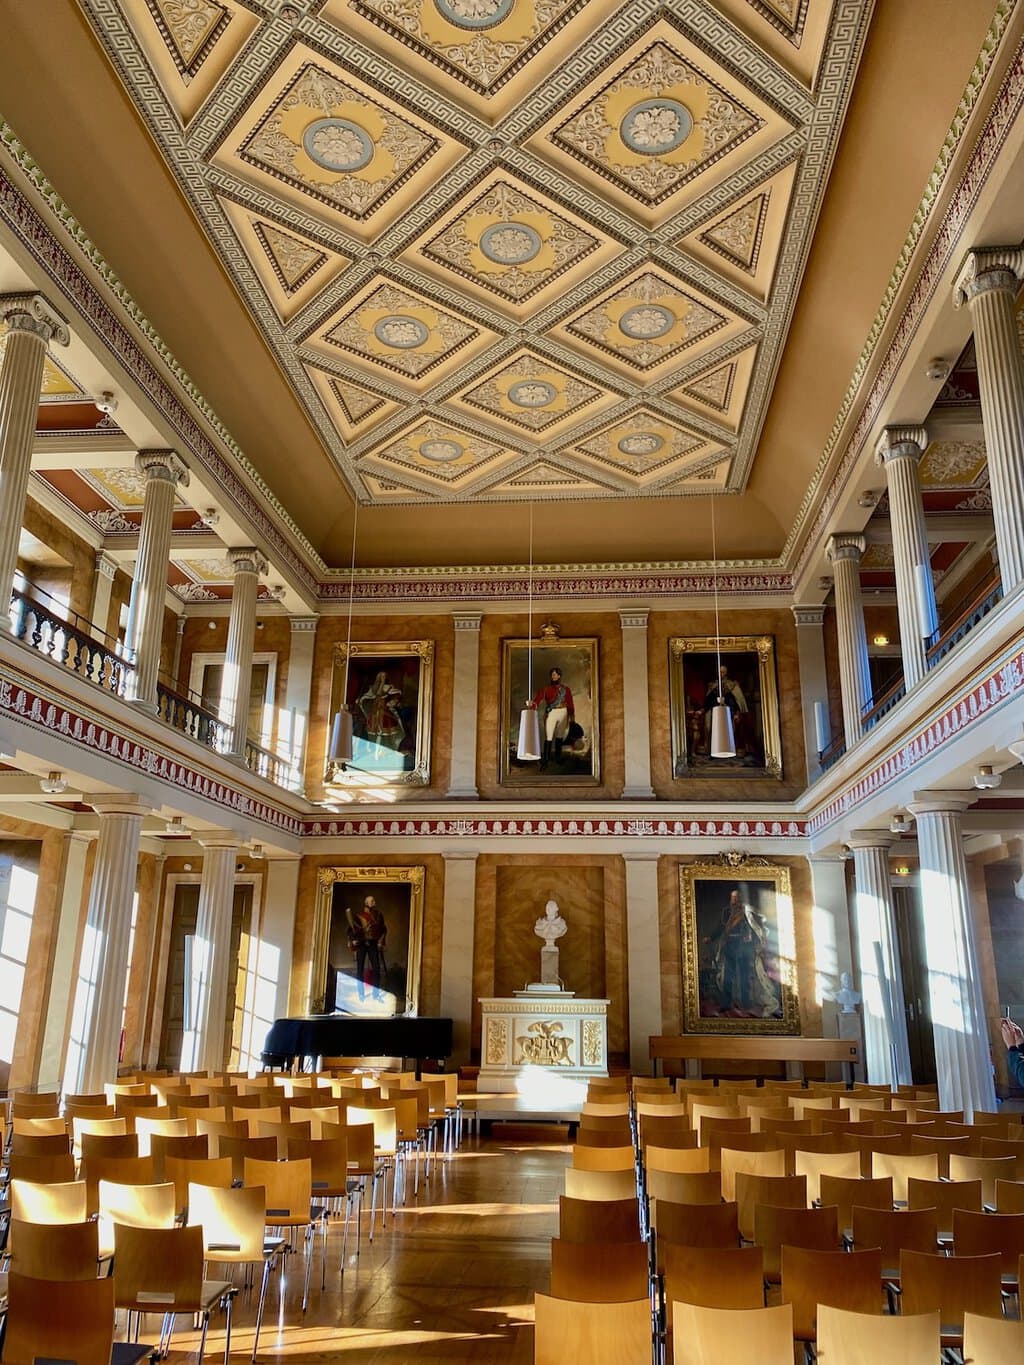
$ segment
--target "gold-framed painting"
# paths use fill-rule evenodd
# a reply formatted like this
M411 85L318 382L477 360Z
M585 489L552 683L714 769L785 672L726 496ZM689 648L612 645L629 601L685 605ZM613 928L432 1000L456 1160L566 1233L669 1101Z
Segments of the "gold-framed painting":
M344 707L353 717L352 761L344 766L332 763L325 755L325 782L328 786L373 787L428 785L430 777L434 642L426 639L397 642L364 642L335 645L330 707L331 719Z
M675 637L669 640L672 755L672 775L677 778L706 777L762 777L779 779L783 778L775 642L772 636ZM736 753L731 759L710 756L710 713L720 694L732 716Z
M501 723L499 749L499 779L502 785L597 785L600 780L600 736L598 694L598 641L595 637L564 639L542 633L540 640L510 639L503 640L501 687ZM537 707L541 739L541 761L523 762L516 757L521 709L531 703Z
M680 892L683 974L683 1028L687 1033L799 1035L800 1031L793 905L789 870L768 860L740 854L725 854L717 859L680 866Z
M309 1013L314 1014L344 1013L374 1017L418 1014L422 943L425 870L423 866L399 867L326 867L319 869L309 987Z

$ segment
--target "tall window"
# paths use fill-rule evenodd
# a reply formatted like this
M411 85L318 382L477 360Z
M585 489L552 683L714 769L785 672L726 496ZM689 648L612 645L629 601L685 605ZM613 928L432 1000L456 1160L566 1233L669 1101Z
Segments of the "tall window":
M11 856L3 854L0 858L0 1067L9 1066L13 1060L19 1013L29 946L38 875L34 872L15 863Z

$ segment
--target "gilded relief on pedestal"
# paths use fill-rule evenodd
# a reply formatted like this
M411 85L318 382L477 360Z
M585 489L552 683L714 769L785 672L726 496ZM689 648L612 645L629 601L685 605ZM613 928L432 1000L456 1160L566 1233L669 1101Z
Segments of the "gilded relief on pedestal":
M538 1020L527 1025L527 1034L515 1036L520 1052L515 1064L530 1064L544 1066L575 1065L572 1055L573 1039L564 1035L562 1022L555 1020Z
M489 1066L500 1066L506 1062L509 1048L509 1030L507 1020L494 1018L489 1018L486 1023L485 1064Z
M598 1020L584 1020L582 1026L582 1038L581 1042L582 1058L582 1065L589 1067L599 1066L603 1063L604 1029Z

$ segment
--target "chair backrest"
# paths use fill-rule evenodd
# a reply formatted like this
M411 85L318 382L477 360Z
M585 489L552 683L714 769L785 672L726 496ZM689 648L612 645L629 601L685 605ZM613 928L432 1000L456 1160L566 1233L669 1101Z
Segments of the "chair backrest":
M962 1333L964 1313L969 1311L991 1316L1002 1316L1002 1259L998 1252L980 1256L948 1256L933 1253L903 1250L900 1257L901 1307L910 1314L939 1310L944 1342Z
M1004 1179L997 1179L995 1186L995 1209L1001 1213L1024 1213L1024 1182L1013 1181Z
M173 1182L147 1185L133 1185L101 1180L99 1184L99 1215L101 1224L121 1224L134 1227L167 1228L174 1225L178 1207Z
M971 1256L983 1255L999 1252L1002 1257L1003 1274L1016 1276L1020 1255L1024 1255L1024 1214L987 1213L957 1208L952 1214L953 1246L955 1254Z
M862 1313L882 1313L884 1305L882 1282L882 1255L878 1247L856 1251L820 1250L784 1244L781 1256L781 1300L792 1304L794 1338L810 1342L816 1338L818 1309L823 1304Z
M135 1158L140 1155L138 1136L129 1133L121 1134L84 1132L81 1139L81 1153L83 1160L95 1157Z
M187 1207L189 1185L193 1183L209 1187L230 1188L234 1177L232 1163L230 1157L216 1158L167 1156L164 1163L166 1180L174 1185L176 1206L180 1210Z
M165 1135L161 1133L152 1133L149 1137L150 1154L153 1160L155 1176L159 1180L165 1178L166 1162L168 1158L206 1159L210 1154L210 1141L206 1135Z
M114 1284L111 1278L60 1282L47 1279L36 1279L11 1272L8 1283L8 1310L3 1359L6 1365L32 1365L39 1359L74 1361L78 1365L110 1365L114 1332Z
M612 1129L602 1127L594 1128L581 1123L577 1129L576 1146L582 1146L600 1148L611 1148L629 1146L632 1142L632 1132L628 1124Z
M633 1170L613 1171L580 1170L569 1166L565 1171L565 1192L569 1197L597 1201L615 1201L636 1195L636 1178Z
M819 1195L820 1202L825 1205L834 1205L838 1207L840 1229L845 1232L852 1227L852 1209L855 1203L862 1206L891 1210L893 1206L892 1183L891 1177L882 1177L876 1180L857 1176L847 1177L823 1173L820 1178Z
M312 1168L310 1158L283 1161L247 1158L244 1162L243 1185L263 1187L266 1195L268 1225L278 1225L288 1222L309 1223L312 1188Z
M33 1115L21 1117L15 1113L11 1121L14 1137L67 1137L67 1125L65 1119L57 1115L37 1116Z
M578 1241L631 1241L640 1239L639 1205L636 1198L606 1201L580 1199L563 1195L559 1197L559 1235L563 1240Z
M204 1257L209 1263L243 1264L262 1261L266 1220L266 1190L259 1186L220 1188L190 1183L188 1189L188 1225L201 1227L203 1235Z
M290 1138L311 1138L311 1123L302 1121L288 1122L283 1123L258 1121L256 1125L256 1137L271 1137L276 1140L279 1159L284 1159L287 1152L287 1145Z
M632 1146L594 1147L575 1145L572 1150L572 1165L577 1170L600 1171L634 1171L636 1164L636 1156Z
M12 1219L9 1229L8 1249L11 1256L11 1268L21 1276L62 1281L95 1278L98 1270L98 1226L93 1220L70 1223L35 1223Z
M908 1155L876 1151L872 1154L871 1165L871 1176L875 1178L891 1175L893 1179L894 1199L895 1203L904 1203L908 1201L908 1181L911 1177L924 1180L938 1181L938 1157L933 1154Z
M855 1205L852 1210L851 1222L854 1246L858 1248L879 1247L883 1256L883 1270L887 1273L898 1270L900 1252L906 1248L930 1253L937 1248L938 1221L935 1209L899 1210Z
M14 1152L10 1155L8 1172L10 1179L19 1179L42 1184L67 1182L75 1180L75 1161L69 1149L66 1145L64 1151L43 1155L25 1155Z
M156 1118L140 1115L135 1118L134 1122L139 1144L139 1155L149 1155L153 1151L153 1137L189 1137L189 1124L187 1118L172 1118L168 1117Z
M792 1310L789 1304L738 1310L709 1308L677 1301L673 1306L673 1337L674 1365L718 1365L747 1359L755 1342L757 1365L793 1365Z
M554 1238L551 1243L551 1296L558 1298L592 1302L620 1302L641 1297L649 1291L649 1260L647 1247L641 1242L575 1242Z
M648 1365L651 1354L650 1300L648 1296L627 1302L593 1303L555 1298L537 1293L535 1297L535 1336L534 1365L563 1365L566 1360L586 1361L590 1365Z
M112 1157L100 1156L83 1159L80 1170L80 1177L86 1181L89 1212L93 1214L99 1211L98 1188L101 1179L122 1184L150 1185L155 1183L152 1157Z
M142 1227L118 1223L114 1229L114 1268L115 1306L130 1309L179 1313L196 1312L201 1307L204 1251L202 1227L196 1226Z
M936 1365L940 1354L940 1324L938 1312L909 1316L863 1314L825 1305L821 1307L818 1316L817 1349L823 1364L827 1360L830 1365L877 1365L881 1362L897 1362L901 1365Z
M87 1189L84 1181L75 1181L47 1184L35 1183L16 1178L10 1182L11 1217L16 1220L35 1223L58 1224L75 1223L85 1221L88 1215Z
M286 1156L290 1160L310 1159L311 1165L313 1195L320 1193L345 1193L348 1176L348 1139L344 1134L331 1139L292 1138L288 1139Z
M325 1136L322 1130L324 1123L340 1124L343 1120L340 1106L336 1104L320 1103L303 1109L301 1117L310 1124L310 1137L317 1141ZM297 1111L291 1109L289 1113L294 1116Z
M758 1204L771 1204L780 1207L807 1208L807 1182L805 1176L767 1176L740 1172L736 1180L736 1200L738 1207L740 1232L745 1241L754 1241L754 1210Z
M719 1171L667 1172L655 1169L646 1173L646 1192L649 1199L685 1203L718 1204L721 1200L721 1179Z
M668 1327L672 1328L672 1306L675 1301L722 1309L744 1309L762 1307L764 1300L762 1248L752 1246L700 1247L665 1242L658 1245L658 1268L663 1273Z
M833 1153L810 1151L797 1148L794 1153L794 1174L807 1176L807 1198L809 1203L815 1203L821 1196L820 1187L822 1175L838 1176L850 1179L860 1179L860 1162L859 1153L846 1151ZM823 1200L826 1204L832 1201Z
M786 1175L786 1159L784 1150L777 1147L761 1151L737 1149L725 1143L720 1150L720 1167L723 1198L728 1202L736 1199L736 1181L739 1174L748 1174L772 1177L781 1177Z
M968 1154L955 1154L950 1156L948 1176L954 1181L981 1180L983 1204L995 1205L996 1199L996 1181L1002 1179L1018 1180L1024 1160L1011 1156L979 1156Z
M644 1154L644 1163L647 1171L662 1171L686 1173L710 1171L710 1155L708 1149L691 1146L677 1148L652 1145L646 1146Z
M973 1365L1007 1365L1024 1361L1024 1321L999 1318L993 1318L965 1310L963 1336L963 1359Z
M766 1281L777 1280L781 1272L781 1247L787 1245L822 1250L839 1250L838 1210L834 1207L798 1208L758 1204L754 1210L754 1241L764 1249L764 1269Z
M668 1242L696 1247L735 1247L739 1245L740 1235L736 1204L719 1202L715 1204L687 1204L658 1199L654 1206L653 1214L659 1246Z
M940 1238L944 1238L952 1232L954 1210L961 1209L982 1212L982 1185L980 1180L969 1181L919 1180L911 1176L908 1181L908 1208L915 1209L934 1207L936 1211Z
M245 1137L221 1137L217 1140L218 1156L229 1157L232 1163L233 1177L236 1181L244 1181L244 1163L247 1158L266 1161L275 1161L277 1157L277 1142L275 1138Z
M394 1156L397 1150L397 1117L394 1105L349 1105L347 1113L348 1121L356 1123L369 1122L373 1124L375 1153L379 1156Z

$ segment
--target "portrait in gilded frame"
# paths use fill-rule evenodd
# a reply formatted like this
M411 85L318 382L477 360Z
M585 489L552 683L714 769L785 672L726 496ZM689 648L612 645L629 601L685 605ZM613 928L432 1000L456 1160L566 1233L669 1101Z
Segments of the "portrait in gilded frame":
M353 757L344 769L326 759L325 784L330 785L385 787L429 784L434 641L339 644L335 647L330 709L331 720L344 705L353 717Z
M683 959L684 1031L694 1033L729 1034L800 1034L796 979L794 922L789 870L762 859L737 855L712 862L687 864L679 868Z
M774 638L766 636L732 636L728 637L679 637L669 640L672 753L672 771L675 778L712 777L783 777ZM736 752L730 759L710 756L711 712L720 693L731 714Z
M596 638L561 639L553 634L538 640L503 640L499 769L502 785L596 785L600 777L600 739L598 705L598 650ZM530 701L537 707L542 748L540 761L522 761L516 756L521 712Z

